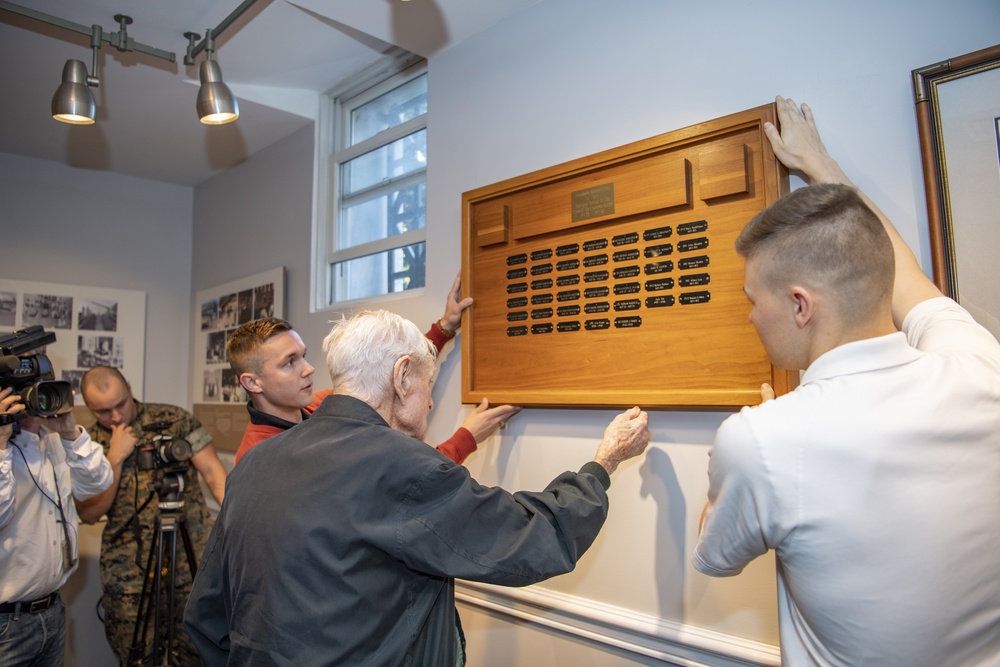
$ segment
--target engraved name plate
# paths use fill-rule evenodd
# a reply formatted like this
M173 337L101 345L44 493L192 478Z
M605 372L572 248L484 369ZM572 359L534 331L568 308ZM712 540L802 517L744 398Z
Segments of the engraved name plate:
M614 321L614 326L617 328L636 328L641 326L642 320L640 316L628 316L626 317L617 317Z
M710 275L706 273L702 273L698 274L693 274L682 276L678 279L679 286L683 287L702 286L710 283Z
M572 221L578 222L590 219L615 214L614 182L612 182L572 192L571 197Z
M709 240L705 237L696 238L677 242L677 248L678 252L690 252L690 251L703 249L709 246Z
M658 291L670 289L674 288L674 278L665 278L646 281L644 286L647 292Z
M526 306L528 303L528 297L515 297L507 300L507 308L520 308Z
M557 277L556 281L556 285L560 287L575 285L580 282L580 275L566 275Z
M606 318L586 320L585 325L585 330L604 330L610 328L610 320Z
M644 251L644 256L648 258L653 258L672 254L673 250L673 245L670 243L648 246Z
M631 249L627 250L615 252L612 257L615 262L633 261L639 258L640 254L639 249Z
M639 292L641 288L640 284L637 282L631 282L614 285L614 293L617 295L621 295L634 294Z
M561 245L556 248L556 256L564 256L578 253L580 248L579 244L573 243L569 244Z
M708 229L708 223L704 219L699 221L679 224L677 226L677 231L678 235L683 235L703 232Z
M572 316L578 315L581 311L580 305L570 305L568 306L561 306L557 308L557 315L561 317Z
M612 245L617 246L638 243L639 237L638 232L630 232L627 233L616 235L612 238Z
M655 308L673 306L675 302L675 297L672 295L661 295L663 296L648 297L645 301L646 308Z
M543 264L537 265L531 267L531 275L543 275L552 272L554 266L550 263Z
M678 269L685 270L699 268L703 268L709 266L710 262L709 256L705 255L700 255L700 256L685 258L678 260Z
M706 303L710 301L711 295L709 291L699 291L695 292L685 293L680 295L679 300L682 305Z
M670 237L672 234L672 228L669 226L664 226L644 231L643 234L643 239L646 241L654 241Z
M644 269L645 274L650 275L673 271L674 266L671 260L645 264Z

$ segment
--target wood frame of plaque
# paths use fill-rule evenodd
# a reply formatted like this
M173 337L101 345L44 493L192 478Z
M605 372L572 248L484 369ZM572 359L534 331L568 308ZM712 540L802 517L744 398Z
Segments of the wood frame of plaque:
M796 385L798 374L774 369L748 318L750 305L742 291L743 263L733 243L747 221L788 191L788 173L774 156L762 128L766 121L777 123L774 104L768 104L463 193L463 284L476 303L464 313L462 345L462 402L540 406L729 409L760 403L760 384L768 381L780 395Z

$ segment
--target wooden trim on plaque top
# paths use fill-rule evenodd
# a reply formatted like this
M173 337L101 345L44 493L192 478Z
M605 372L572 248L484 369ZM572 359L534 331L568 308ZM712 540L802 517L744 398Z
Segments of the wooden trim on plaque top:
M471 190L463 194L463 284L476 303L464 313L462 331L462 401L468 403L490 402L534 406L730 409L760 403L760 384L770 382L780 396L796 386L798 374L774 369L748 318L750 306L742 291L743 263L733 245L744 224L788 190L787 171L775 158L763 131L764 122L777 122L773 103Z

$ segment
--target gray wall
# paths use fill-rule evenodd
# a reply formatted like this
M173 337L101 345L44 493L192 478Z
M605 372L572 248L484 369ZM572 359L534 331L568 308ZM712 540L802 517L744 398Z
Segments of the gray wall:
M143 291L146 295L145 399L188 406L190 381L183 369L189 357L193 192L191 188L65 166L61 164L0 153L0 221L3 255L0 261L0 286L4 278Z

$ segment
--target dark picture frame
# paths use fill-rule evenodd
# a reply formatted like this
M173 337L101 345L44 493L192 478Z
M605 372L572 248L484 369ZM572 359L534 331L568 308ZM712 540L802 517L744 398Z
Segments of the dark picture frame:
M994 100L1000 79L1000 44L912 70L915 106L928 214L931 257L935 282L944 293L962 303L979 321L996 335L1000 334L1000 264L995 259L995 239L1000 238L1000 226L996 221L996 204L1000 199L1000 145L997 134L1000 123L1000 106Z

